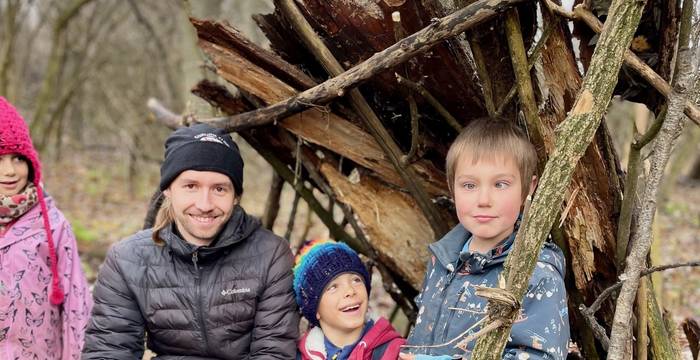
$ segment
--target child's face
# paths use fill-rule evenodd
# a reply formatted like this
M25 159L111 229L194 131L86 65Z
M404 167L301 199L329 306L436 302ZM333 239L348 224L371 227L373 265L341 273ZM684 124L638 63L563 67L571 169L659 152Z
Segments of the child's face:
M0 195L7 196L15 195L24 190L25 186L27 185L29 173L29 165L23 158L16 154L7 154L3 155L0 155Z
M473 235L473 243L494 246L512 233L523 202L521 177L519 169L513 157L503 154L494 154L493 158L483 158L476 162L472 162L470 155L462 155L456 165L455 173L454 196L457 215L461 224ZM535 178L533 177L530 189L534 189Z
M367 311L368 299L367 291L362 277L355 273L343 273L328 283L321 297L317 312L317 317L321 327L324 332L332 331L336 333L345 334L362 329L365 323L365 315Z

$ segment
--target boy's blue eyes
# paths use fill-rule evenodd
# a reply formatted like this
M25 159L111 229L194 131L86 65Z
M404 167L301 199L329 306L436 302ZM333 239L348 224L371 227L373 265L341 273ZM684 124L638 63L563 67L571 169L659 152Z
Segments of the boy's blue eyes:
M494 185L495 188L499 189L503 189L507 188L510 184L508 182L504 181L497 181ZM472 190L476 189L477 185L473 183L463 183L461 187L467 190Z
M509 184L510 183L508 183L504 181L500 181L496 183L496 187L499 188L507 188Z

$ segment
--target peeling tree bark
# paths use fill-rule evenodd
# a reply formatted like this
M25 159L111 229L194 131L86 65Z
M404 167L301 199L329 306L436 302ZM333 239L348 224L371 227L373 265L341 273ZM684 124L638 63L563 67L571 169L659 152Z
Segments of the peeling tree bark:
M242 114L216 122L215 125L231 132L271 123L284 117L307 108L313 105L320 105L344 95L347 90L392 67L406 61L421 52L426 51L432 46L445 39L459 34L469 28L489 20L511 6L525 0L481 0L459 11L449 15L435 22L426 28L406 38L348 70L342 74L312 88L304 91L288 99L279 102L265 108Z
M279 122L279 125L310 142L320 145L348 158L372 170L386 181L401 187L406 185L387 158L379 145L371 136L358 126L325 108L313 107L305 111L291 116ZM294 88L279 79L266 70L261 68L240 54L229 48L225 48L200 39L200 45L216 66L219 75L234 85L259 98L267 105L293 96L298 93ZM416 161L411 166L430 195L446 195L444 174L427 161ZM207 27L198 27L200 34L205 34Z
M364 97L358 89L351 89L349 96L350 103L363 120L365 125L388 157L395 170L401 177L407 188L415 199L417 205L422 211L435 235L445 234L449 229L446 222L442 217L437 208L429 199L425 189L419 182L412 168L404 166L401 161L403 155L399 147ZM313 30L308 22L303 16L292 0L281 0L280 3L285 13L291 20L306 45L321 63L331 76L338 76L345 70Z

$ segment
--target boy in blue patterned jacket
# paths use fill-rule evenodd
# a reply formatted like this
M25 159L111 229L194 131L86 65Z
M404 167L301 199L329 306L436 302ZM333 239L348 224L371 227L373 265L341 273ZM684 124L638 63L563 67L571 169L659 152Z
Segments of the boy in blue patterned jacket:
M416 301L419 310L415 325L399 358L419 360L438 359L470 359L476 340L471 341L462 348L455 346L468 336L477 332L485 324L477 324L486 314L487 300L475 295L475 286L498 287L498 280L518 229L523 203L533 192L537 182L536 172L537 158L534 148L525 135L515 124L499 118L473 120L459 135L449 150L446 161L448 184L454 200L459 224L441 239L429 246L432 256L428 263L422 290ZM548 240L542 249L522 303L521 311L512 328L510 337L503 354L503 359L566 359L569 337L568 311L564 281L565 261L561 250Z

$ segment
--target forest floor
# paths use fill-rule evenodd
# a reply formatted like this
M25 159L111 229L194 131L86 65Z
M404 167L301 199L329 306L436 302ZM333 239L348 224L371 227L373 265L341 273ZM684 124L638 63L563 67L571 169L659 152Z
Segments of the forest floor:
M71 159L63 158L60 162L44 160L45 175L47 191L57 200L57 204L71 222L78 240L85 271L91 281L95 279L99 267L110 244L132 234L141 228L149 199L157 184L159 176L159 165L155 163L138 164L139 175L130 181L126 176L125 166L115 153L110 151L94 154L71 153ZM697 260L700 253L700 183L679 182L675 185L658 213L656 220L656 236L655 251L658 264L678 263ZM672 313L677 324L690 316L700 320L700 267L670 270L658 275L657 279L662 286L658 290L664 307ZM251 215L262 216L272 174L265 162L243 143L242 149L246 158L243 206ZM327 230L315 216L308 216L308 209L304 203L300 202L291 238L292 247L298 246L304 233L306 239L328 236ZM279 236L286 232L294 196L290 188L285 185L282 198L280 211L274 230ZM377 315L389 316L394 304L383 291L380 280L375 276L372 311Z

